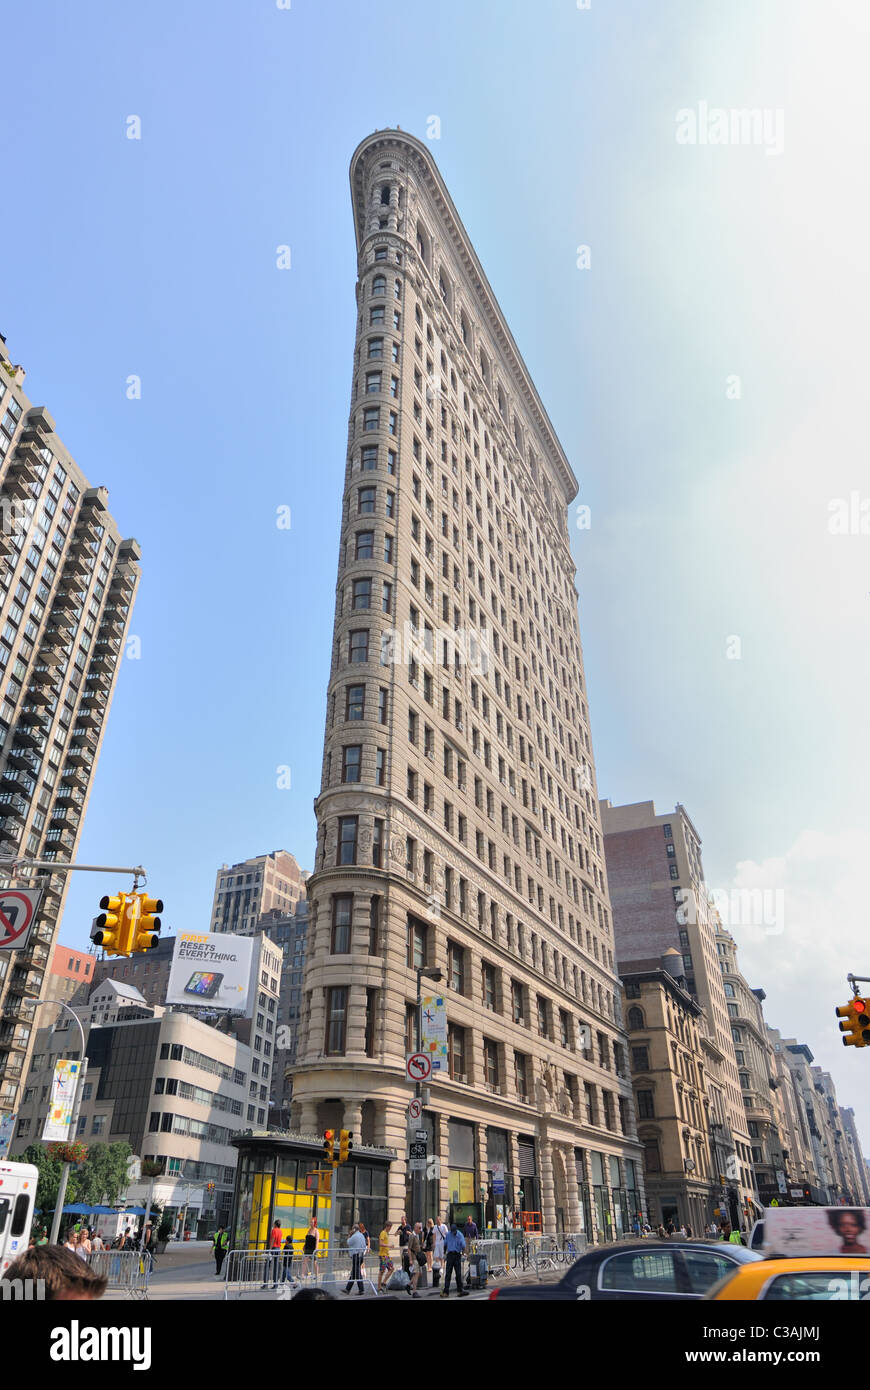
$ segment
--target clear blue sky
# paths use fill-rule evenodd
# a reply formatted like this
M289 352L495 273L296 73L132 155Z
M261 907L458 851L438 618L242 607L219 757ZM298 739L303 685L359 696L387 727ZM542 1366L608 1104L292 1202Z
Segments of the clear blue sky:
M866 970L862 868L870 853L866 784L868 656L867 537L829 535L828 504L867 483L860 326L867 318L865 164L867 15L861 3L615 0L420 4L188 0L67 4L36 0L4 14L5 289L0 326L33 400L53 412L61 436L93 484L107 484L121 532L141 540L143 578L132 624L143 656L123 664L81 845L81 859L145 863L173 927L205 925L218 864L283 846L312 866L353 339L355 256L347 171L353 147L372 129L398 124L424 138L428 116L440 116L442 137L430 145L592 508L592 530L575 536L595 750L602 796L685 803L702 834L709 883L784 887L788 915L782 936L736 932L749 982L766 987L770 1022L807 1040L849 1103L867 1094L859 1057L842 1054L832 1020L846 970ZM677 145L674 113L699 103L783 111L784 152ZM82 875L71 890L62 939L83 945L102 884ZM142 401L124 398L129 374L142 376ZM292 270L276 269L276 246L292 246ZM141 141L124 138L127 116L141 117ZM578 244L591 246L591 270L576 269ZM276 788L278 766L292 768L292 791ZM293 509L290 532L274 525L280 505ZM743 641L739 662L724 655L731 635ZM741 377L740 400L725 397L729 375Z

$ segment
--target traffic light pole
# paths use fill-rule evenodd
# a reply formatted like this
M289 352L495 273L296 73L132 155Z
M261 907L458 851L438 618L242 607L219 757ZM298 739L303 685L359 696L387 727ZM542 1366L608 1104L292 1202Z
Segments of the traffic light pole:
M53 872L81 871L105 873L132 874L136 880L148 881L143 866L112 866L65 863L60 861L14 858L0 858L0 871L8 870L15 876L19 867L43 869Z

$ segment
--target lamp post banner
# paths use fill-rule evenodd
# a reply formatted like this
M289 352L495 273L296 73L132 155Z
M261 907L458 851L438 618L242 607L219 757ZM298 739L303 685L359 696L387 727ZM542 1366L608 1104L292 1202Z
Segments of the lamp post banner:
M421 1019L421 1050L430 1056L432 1072L447 1070L447 1023L445 999L442 995L422 996Z
M65 1141L71 1137L69 1132L72 1118L76 1086L82 1062L75 1060L61 1059L55 1065L48 1115L42 1134L43 1141Z

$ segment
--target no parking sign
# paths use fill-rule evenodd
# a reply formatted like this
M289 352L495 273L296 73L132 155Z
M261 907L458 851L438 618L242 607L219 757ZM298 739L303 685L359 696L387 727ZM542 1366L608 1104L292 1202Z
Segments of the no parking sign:
M31 930L34 923L42 893L41 889L21 890L6 889L0 890L0 950L24 949L28 944Z

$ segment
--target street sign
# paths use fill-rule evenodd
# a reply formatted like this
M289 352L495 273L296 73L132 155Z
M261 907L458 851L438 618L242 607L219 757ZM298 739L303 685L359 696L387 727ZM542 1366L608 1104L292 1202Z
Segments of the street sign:
M505 1188L505 1165L502 1163L494 1163L492 1166L492 1190L494 1195L499 1195L504 1194Z
M428 1139L428 1131L424 1129L419 1129L415 1131L415 1140L426 1142Z
M425 1172L427 1164L427 1142L415 1141L409 1144L409 1172Z
M0 890L0 949L22 949L27 946L31 928L34 922L43 890L39 889L19 890L6 889Z
M408 1109L409 1118L413 1120L419 1120L422 1115L422 1100L415 1098L409 1102Z
M411 1080L417 1082L424 1081L429 1078L431 1071L431 1062L428 1055L419 1052L409 1054L406 1059L406 1073Z

